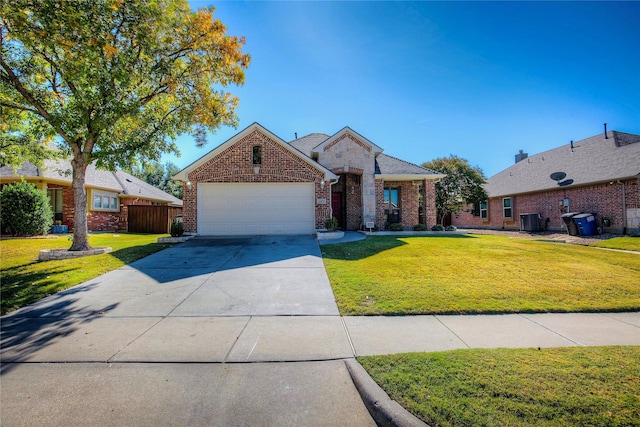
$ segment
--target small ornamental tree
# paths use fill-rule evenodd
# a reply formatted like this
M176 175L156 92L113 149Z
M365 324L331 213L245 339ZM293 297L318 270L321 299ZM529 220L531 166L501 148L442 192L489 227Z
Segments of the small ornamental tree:
M4 186L0 192L0 219L3 229L5 229L13 235L18 235L22 236L31 235L42 235L46 233L53 223L53 212L51 208L49 198L45 192L36 188L35 185L22 181Z
M438 214L438 224L443 224L444 217L448 213L456 214L460 212L465 204L481 203L488 199L488 195L483 186L486 181L482 170L478 167L472 167L467 160L454 155L447 158L439 158L432 161L423 163L422 166L447 175L436 184L436 206Z

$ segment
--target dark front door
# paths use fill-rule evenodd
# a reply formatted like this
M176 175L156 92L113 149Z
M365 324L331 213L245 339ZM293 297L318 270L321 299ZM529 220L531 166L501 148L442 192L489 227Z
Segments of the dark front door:
M344 228L344 224L342 210L343 205L342 202L342 193L332 193L331 205L333 217L337 219L338 223L338 227Z

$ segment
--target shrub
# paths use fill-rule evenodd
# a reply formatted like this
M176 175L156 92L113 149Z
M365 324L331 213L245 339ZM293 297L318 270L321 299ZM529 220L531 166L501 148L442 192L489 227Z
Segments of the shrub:
M338 222L336 218L335 217L331 217L326 219L324 224L327 231L332 232L336 230L338 226Z
M445 228L445 231L456 231L457 229L458 228L454 225L450 225Z
M394 223L389 225L389 230L392 231L403 231L404 229L404 227L399 223Z
M184 231L184 227L183 222L178 220L179 219L174 219L171 224L170 233L172 237L180 237L183 235Z
M0 220L2 227L13 235L45 235L53 223L53 212L51 208L49 199L45 191L39 190L32 184L25 181L20 181L3 187L0 193Z
M444 226L440 224L436 224L430 229L433 231L445 231L445 227Z
M413 226L413 230L416 231L427 231L430 229L424 224L417 224Z

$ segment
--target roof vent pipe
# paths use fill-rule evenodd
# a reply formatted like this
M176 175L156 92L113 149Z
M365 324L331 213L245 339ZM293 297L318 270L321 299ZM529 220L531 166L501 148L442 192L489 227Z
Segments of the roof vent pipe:
M604 123L604 131L605 139L608 139L607 132L607 123Z
M296 139L298 139L297 132L294 132L295 138Z

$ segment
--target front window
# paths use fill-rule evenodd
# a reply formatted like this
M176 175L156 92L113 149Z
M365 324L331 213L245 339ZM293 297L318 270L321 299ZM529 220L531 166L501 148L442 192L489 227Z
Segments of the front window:
M119 211L119 206L117 193L106 192L102 191L93 190L93 201L92 205L94 210L107 211Z
M512 218L512 199L509 197L505 198L503 198L503 217L506 218Z
M54 221L63 221L63 189L57 188L59 189L48 189L47 193L49 197L52 210L54 214Z
M395 187L384 187L384 202L385 222L390 224L393 223L399 223L401 219L400 218L400 205L399 188Z
M487 219L488 217L488 215L487 202L483 202L481 203L480 204L480 208L479 210L481 219Z

